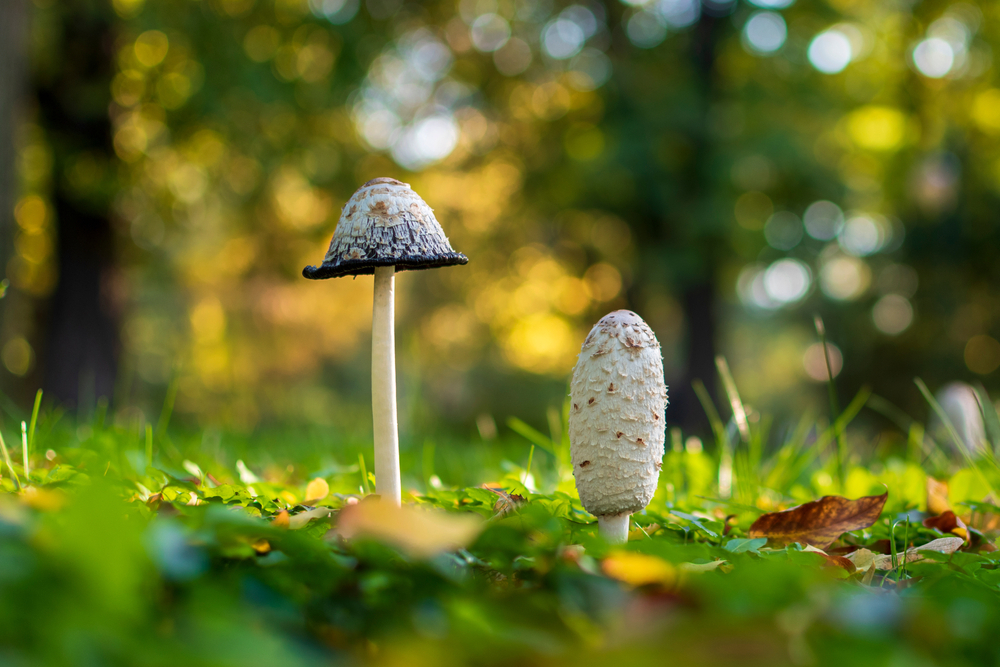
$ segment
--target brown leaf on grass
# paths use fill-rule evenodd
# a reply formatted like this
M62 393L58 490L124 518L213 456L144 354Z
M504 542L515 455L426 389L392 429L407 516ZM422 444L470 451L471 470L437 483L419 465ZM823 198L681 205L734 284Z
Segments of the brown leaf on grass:
M526 499L522 495L508 493L497 486L493 486L485 484L481 487L498 495L498 498L494 506L494 513L499 516L504 516L515 510L521 505L525 503Z
M950 506L948 498L948 486L947 482L938 481L932 477L928 476L926 481L927 501L927 512L934 515L940 515L950 510Z
M951 510L947 510L938 516L929 517L923 521L923 525L928 528L936 529L944 533L953 533L967 542L969 538L969 532L965 523Z
M825 562L822 564L826 567L839 567L844 569L853 574L857 569L854 563L846 557L834 554L829 554L822 550L811 546L806 546L804 551L814 553L823 558Z
M887 499L887 493L877 496L870 496L852 500L837 496L827 496L785 511L765 514L758 518L750 527L749 538L765 537L782 544L797 542L825 549L845 532L871 527L879 517Z

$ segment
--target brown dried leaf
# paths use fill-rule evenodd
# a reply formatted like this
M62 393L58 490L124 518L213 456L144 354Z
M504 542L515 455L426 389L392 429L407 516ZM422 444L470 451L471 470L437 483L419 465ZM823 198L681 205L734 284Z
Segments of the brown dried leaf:
M498 495L498 498L493 508L496 516L504 516L515 510L527 501L524 497L518 494L511 494L496 486L485 484L481 487Z
M951 510L947 510L938 516L930 517L923 521L923 525L928 528L936 529L944 533L952 533L960 537L967 542L969 538L969 532L965 523Z
M829 554L822 550L811 546L806 546L804 551L815 553L825 559L824 566L840 567L853 574L857 569L854 563L849 559L843 556Z
M827 496L820 499L785 511L762 515L750 527L749 536L753 538L766 537L782 544L797 542L823 548L829 546L845 532L871 527L877 520L887 500L887 493L877 496L870 496L852 500L837 496Z

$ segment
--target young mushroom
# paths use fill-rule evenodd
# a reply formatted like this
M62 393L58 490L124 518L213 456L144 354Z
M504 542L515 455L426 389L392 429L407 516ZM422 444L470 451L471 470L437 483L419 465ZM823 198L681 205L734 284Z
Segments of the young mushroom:
M354 193L345 205L323 262L319 267L309 266L302 271L305 278L317 279L374 274L374 297L372 331L372 404L374 428L376 491L383 498L399 506L401 499L396 400L394 345L394 275L396 271L426 269L468 263L468 257L454 251L429 206L407 184L391 178L376 178L366 183Z
M569 429L573 470L580 498L586 510L598 517L599 533L610 543L626 543L631 514L646 507L654 495L664 452L666 395L660 346L652 330L639 316L629 310L618 310L603 317L593 328L584 342L572 377Z

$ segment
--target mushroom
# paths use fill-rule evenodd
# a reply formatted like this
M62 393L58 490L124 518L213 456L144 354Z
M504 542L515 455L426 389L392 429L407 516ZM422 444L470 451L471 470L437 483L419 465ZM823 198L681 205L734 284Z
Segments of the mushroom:
M372 331L372 403L374 430L376 493L398 506L401 500L396 401L394 343L394 275L396 271L426 269L468 263L468 257L454 251L429 206L407 184L391 178L376 178L366 183L354 193L345 205L323 262L319 267L309 266L302 271L305 278L317 279L374 274L374 297Z
M592 329L583 344L572 378L569 432L573 470L580 498L586 510L598 517L599 532L610 543L626 543L631 514L646 507L654 495L664 453L666 392L660 346L652 330L636 313L619 309L603 317Z

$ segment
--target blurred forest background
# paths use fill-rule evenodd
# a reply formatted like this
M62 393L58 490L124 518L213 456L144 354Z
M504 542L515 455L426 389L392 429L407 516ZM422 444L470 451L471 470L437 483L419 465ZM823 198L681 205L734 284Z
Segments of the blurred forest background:
M912 381L919 374L933 389L953 380L980 381L995 391L1000 373L1000 68L1000 4L909 0L647 0L539 0L5 0L0 9L0 249L6 278L0 303L0 383L8 401L24 406L40 385L49 397L84 413L111 396L120 419L155 421L166 401L183 420L245 432L290 423L369 432L371 278L306 281L299 271L321 260L345 199L370 177L392 176L412 184L436 212L455 249L469 256L469 266L402 274L397 279L397 338L403 442L443 431L492 438L510 414L544 425L546 407L560 405L581 341L596 319L614 308L632 308L648 321L662 342L673 424L708 431L690 383L700 377L714 393L714 356L726 354L745 401L787 417L826 410L825 365L813 322L816 314L826 322L842 402L864 385L914 417L928 412Z

